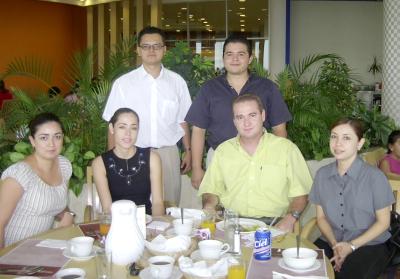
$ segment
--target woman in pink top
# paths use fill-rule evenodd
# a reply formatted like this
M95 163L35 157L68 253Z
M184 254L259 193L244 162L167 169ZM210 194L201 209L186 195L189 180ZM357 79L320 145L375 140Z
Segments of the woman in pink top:
M380 164L380 168L386 175L387 176L392 179L400 179L400 130L395 130L389 135L388 142L388 153L382 160Z

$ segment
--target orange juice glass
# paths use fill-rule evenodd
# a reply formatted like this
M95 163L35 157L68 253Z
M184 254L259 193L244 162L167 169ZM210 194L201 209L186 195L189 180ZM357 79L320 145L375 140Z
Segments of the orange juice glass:
M200 227L204 229L207 228L209 229L211 234L214 234L216 229L215 218L216 217L212 214L206 212L204 216L203 215L202 220L200 226Z
M106 236L108 234L111 224L111 214L107 213L103 213L99 214L99 219L100 223L99 224L99 231L102 236Z
M229 262L228 275L227 279L246 279L246 266L244 260L239 257L235 257Z

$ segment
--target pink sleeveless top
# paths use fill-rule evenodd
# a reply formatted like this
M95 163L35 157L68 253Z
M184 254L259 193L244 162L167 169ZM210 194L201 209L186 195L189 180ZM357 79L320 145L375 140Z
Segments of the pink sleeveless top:
M400 161L394 158L391 154L387 154L382 160L382 161L385 160L389 163L390 169L391 172L400 175Z

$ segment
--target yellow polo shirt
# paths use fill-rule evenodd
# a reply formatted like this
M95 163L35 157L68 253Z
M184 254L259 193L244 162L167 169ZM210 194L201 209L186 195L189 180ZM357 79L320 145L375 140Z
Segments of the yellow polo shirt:
M305 161L300 151L296 145L287 139L265 132L262 137L255 153L251 156L240 146L239 137L228 140L218 146L201 184L198 194L211 193L217 195L224 207L237 211L241 216L256 217L270 217L281 216L285 214L293 197L309 194L312 184L312 179Z

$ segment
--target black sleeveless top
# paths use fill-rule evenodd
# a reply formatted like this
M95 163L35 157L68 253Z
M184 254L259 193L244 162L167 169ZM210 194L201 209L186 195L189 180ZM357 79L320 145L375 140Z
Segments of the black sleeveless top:
M133 201L137 205L146 205L146 214L151 214L151 206L150 197L151 192L150 171L150 148L144 148L136 147L136 152L134 156L129 159L122 159L116 156L112 149L102 154L102 158L105 166L108 183L113 203L115 201L124 199Z

